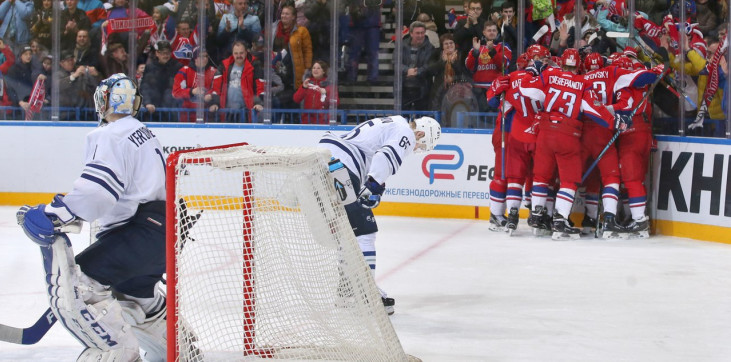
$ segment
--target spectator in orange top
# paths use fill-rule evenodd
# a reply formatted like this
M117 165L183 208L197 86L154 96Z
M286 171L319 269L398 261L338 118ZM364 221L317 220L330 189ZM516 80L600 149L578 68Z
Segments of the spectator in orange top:
M321 111L329 109L331 99L338 99L336 90L329 82L327 77L328 75L329 66L325 61L317 60L311 68L311 76L307 77L303 83L293 96L293 100L298 103L303 102L303 109ZM323 113L310 112L304 111L301 120L301 124L328 124L328 113L322 112Z

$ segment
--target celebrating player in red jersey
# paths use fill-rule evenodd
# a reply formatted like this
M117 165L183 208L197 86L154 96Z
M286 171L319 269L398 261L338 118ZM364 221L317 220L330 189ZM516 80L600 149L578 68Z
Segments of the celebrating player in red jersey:
M537 221L543 217L548 186L554 177L554 170L558 167L560 186L557 197L552 226L554 239L579 238L579 229L570 226L568 221L576 190L581 181L581 169L580 140L583 124L579 119L581 114L609 129L614 126L614 116L600 103L591 87L581 75L576 74L580 60L578 49L566 49L562 56L562 69L548 68L541 75L521 84L520 91L523 95L542 103L546 116L539 125L534 166L533 200L533 211L529 220L529 224L537 225ZM620 118L618 126L623 126Z

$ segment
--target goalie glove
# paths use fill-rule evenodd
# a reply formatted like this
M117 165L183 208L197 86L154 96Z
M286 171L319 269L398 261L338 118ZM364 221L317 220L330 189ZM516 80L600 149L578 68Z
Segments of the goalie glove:
M374 180L370 175L367 180L364 184L359 193L359 198L358 200L362 207L370 209L377 207L380 203L380 199L385 190L385 184L380 184Z
M626 115L619 114L615 114L615 129L619 131L619 132L623 132L625 131L632 126L632 121L630 117Z
M63 195L57 194L49 205L41 204L34 207L26 205L20 208L16 214L17 221L29 238L41 246L50 246L55 239L55 234L66 232L79 233L81 229L82 220L77 218L71 211L63 201Z

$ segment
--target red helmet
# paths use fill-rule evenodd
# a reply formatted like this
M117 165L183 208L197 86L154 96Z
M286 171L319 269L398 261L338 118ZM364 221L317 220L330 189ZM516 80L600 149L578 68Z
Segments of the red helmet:
M584 62L584 69L586 72L596 70L603 67L604 62L600 54L596 52L592 52L585 57Z
M612 62L612 65L622 68L627 69L632 69L633 67L633 63L631 59L625 56L620 56Z
M563 66L562 65L562 61L561 57L555 56L551 56L551 60L559 67Z
M539 44L533 44L526 49L525 53L527 53L529 58L532 59L536 59L536 57L540 58L540 59L549 57L551 55L550 54L549 50L545 47Z
M638 61L633 61L633 70L647 70L647 69L645 65Z
M563 54L561 55L562 65L563 66L575 67L579 66L580 60L581 59L578 50L574 48L569 48L564 50Z
M517 68L521 70L525 68L531 59L529 57L528 53L523 53L517 58L516 62Z
M637 59L638 57L637 51L635 48L628 46L623 50L623 54L628 57Z
M615 52L611 54L607 57L608 64L613 64L613 63L618 57L623 56L623 53L619 52Z

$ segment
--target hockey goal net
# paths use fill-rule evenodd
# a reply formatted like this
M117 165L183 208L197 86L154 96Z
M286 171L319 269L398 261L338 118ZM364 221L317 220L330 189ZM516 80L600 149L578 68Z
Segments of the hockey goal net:
M328 151L314 148L257 147L244 144L237 144L178 152L168 156L167 215L168 361L233 361L265 358L299 360L323 360L394 361L411 359L404 352L383 307L379 294L351 230L344 209L339 203L327 166L330 156Z

